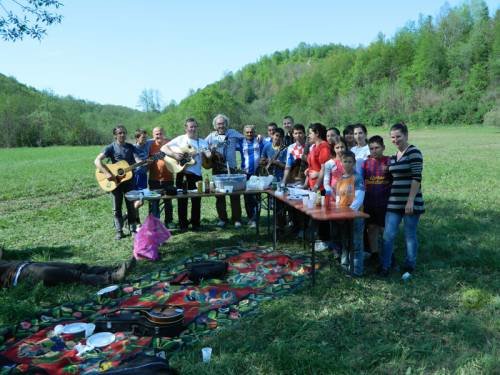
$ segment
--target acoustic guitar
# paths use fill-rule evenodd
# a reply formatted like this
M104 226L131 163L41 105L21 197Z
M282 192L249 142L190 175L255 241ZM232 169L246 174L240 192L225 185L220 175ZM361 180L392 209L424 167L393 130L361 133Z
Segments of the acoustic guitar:
M164 159L166 167L171 173L176 174L183 171L188 167L196 164L195 156L209 149L205 148L201 148L197 150L189 144L186 145L181 147L174 146L170 146L170 149L175 152L183 155L182 159L178 160L174 158L169 156L165 156Z
M158 152L158 153L140 162L135 163L131 165L124 160L118 161L119 162L105 164L105 166L113 176L115 179L110 181L103 172L96 168L95 175L96 179L99 185L104 191L109 192L114 190L122 183L131 179L133 175L133 170L141 166L164 157L164 152Z

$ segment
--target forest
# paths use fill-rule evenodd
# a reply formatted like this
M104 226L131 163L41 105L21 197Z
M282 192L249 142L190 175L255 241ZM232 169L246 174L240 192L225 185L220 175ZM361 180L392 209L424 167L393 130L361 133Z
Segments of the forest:
M444 5L437 16L420 16L418 20L409 22L390 37L380 34L368 46L350 47L336 44L320 45L301 43L294 49L275 52L245 66L239 71L226 73L222 79L192 93L178 104L173 102L162 109L161 113L147 113L117 106L104 106L68 97L63 98L34 90L0 74L0 147L41 146L60 144L99 144L109 140L110 129L118 122L125 124L130 130L140 127L148 129L159 125L164 127L169 136L182 132L184 118L195 117L200 124L202 134L208 133L214 115L221 112L230 116L234 128L249 123L257 125L262 131L269 121L279 122L286 115L291 115L299 122L306 124L316 122L342 127L349 123L360 122L370 126L384 126L401 120L413 126L458 125L500 125L500 9L492 17L484 1L474 0L455 7Z

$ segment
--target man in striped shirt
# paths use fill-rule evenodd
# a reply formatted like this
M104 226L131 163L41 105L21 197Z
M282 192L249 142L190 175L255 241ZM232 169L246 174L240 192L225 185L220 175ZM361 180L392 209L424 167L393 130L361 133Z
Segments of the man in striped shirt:
M245 125L243 134L244 132L245 139L241 140L239 149L241 153L242 158L241 168L245 173L247 177L247 181L252 175L254 175L259 165L259 161L264 146L264 142L256 137L255 125ZM248 225L253 228L256 227L256 220L258 220L258 197L254 194L244 194L245 208L249 220Z
M393 181L388 202L385 221L383 253L380 272L382 276L387 276L392 262L393 246L400 222L403 221L406 247L406 257L403 268L404 272L412 273L415 268L418 248L417 233L417 227L420 216L425 210L421 190L421 185L423 165L423 156L419 149L408 143L408 130L405 124L396 124L391 127L390 134L392 143L397 147L397 154L392 156L390 160L389 169Z

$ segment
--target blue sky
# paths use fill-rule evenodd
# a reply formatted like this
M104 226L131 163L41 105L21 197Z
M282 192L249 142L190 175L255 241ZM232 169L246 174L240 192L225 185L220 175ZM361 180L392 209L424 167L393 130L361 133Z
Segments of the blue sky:
M409 21L418 20L419 14L437 16L445 1L357 0L344 1L311 0L307 1L291 0L218 1L102 0L62 0L64 6L61 11L64 18L61 24L49 28L47 36L40 42L26 39L15 43L0 41L0 73L15 77L18 81L41 90L50 90L58 95L69 95L103 104L116 104L136 108L140 92L146 88L158 89L166 105L172 99L178 102L187 95L190 89L198 89L221 78L225 72L236 71L245 65L277 50L292 49L302 42L313 44L339 43L350 46L367 45L381 32L390 37ZM487 0L491 15L498 6L497 1ZM448 4L453 7L463 2L450 0Z

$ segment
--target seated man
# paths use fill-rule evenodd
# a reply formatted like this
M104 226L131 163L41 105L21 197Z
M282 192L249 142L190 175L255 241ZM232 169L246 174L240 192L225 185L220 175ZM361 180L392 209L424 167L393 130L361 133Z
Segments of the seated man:
M133 258L116 267L90 266L83 264L75 264L60 262L40 262L18 261L10 261L0 260L0 288L7 287L16 286L20 281L27 280L34 282L42 282L46 286L53 286L60 283L69 283L73 282L94 285L103 285L122 281L128 271L135 263L135 259ZM0 247L0 259L2 251Z

